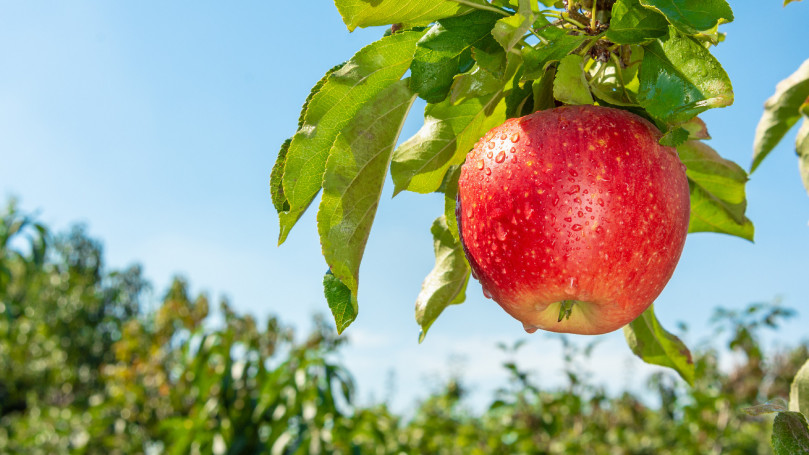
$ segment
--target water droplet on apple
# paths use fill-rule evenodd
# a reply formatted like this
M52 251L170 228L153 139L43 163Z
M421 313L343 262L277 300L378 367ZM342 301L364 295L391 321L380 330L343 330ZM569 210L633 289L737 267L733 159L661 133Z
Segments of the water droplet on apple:
M576 170L572 169L569 170L570 175L574 177L578 176L578 174Z
M501 150L497 155L494 160L498 163L502 163L505 159L505 151Z
M590 206L586 206L585 209L588 212L592 212L592 208Z
M516 153L517 151L518 150L514 147L513 146L510 150L511 153Z
M488 153L487 151L487 158L490 158L490 160L493 156L493 152L489 151Z
M564 291L567 294L572 296L576 294L577 292L577 282L575 277L570 277L569 280L568 284Z
M481 159L477 161L476 164L477 169L482 170L484 166L484 162L483 159Z
M488 143L488 147L489 149L493 149L495 147L495 143L492 141Z
M601 234L605 231L604 230L601 226L597 226L599 227L596 227L595 231L597 234Z
M486 168L485 170L485 174L488 175L492 174L491 173L491 169L490 168Z
M585 214L581 211L578 211L577 214L578 217L583 217L584 215Z
M555 196L552 202L553 207L554 206L557 206L559 201L559 199L558 195L556 196Z
M573 185L570 189L570 191L566 193L569 194L574 194L579 192L580 190L580 186L578 185Z
M502 133L500 137L501 140L505 140L507 138L507 134L506 133Z
M575 231L581 231L583 229L582 225L578 224L573 224L571 228Z
M597 201L598 205L603 207L605 205L603 199L599 198Z
M514 132L511 136L511 138L510 138L512 143L516 143L519 141L520 137L520 136L518 132Z
M496 226L496 235L497 239L501 241L505 241L507 234L505 229L502 224L498 222Z
M569 222L573 221L572 220L572 218L570 217L566 217L565 216L564 221Z
M488 299L492 299L492 296L488 289L484 286L482 286L482 289L484 297Z
M535 333L538 329L537 327L526 323L524 323L523 326L524 330L528 333L531 334Z
M580 204L582 201L579 197L575 197L577 198L574 198L574 203Z

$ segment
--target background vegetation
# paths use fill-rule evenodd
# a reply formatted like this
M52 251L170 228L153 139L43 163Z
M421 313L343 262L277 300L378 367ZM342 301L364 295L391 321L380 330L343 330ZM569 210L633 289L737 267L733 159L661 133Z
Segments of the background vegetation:
M565 343L566 386L557 389L541 390L530 374L511 361L504 364L510 375L483 412L473 411L465 398L467 389L461 376L439 384L405 416L392 411L385 402L359 405L351 374L339 363L337 355L346 339L335 334L331 324L318 320L312 333L302 337L274 317L262 322L235 313L225 300L219 303L223 323L210 322L210 303L205 295L192 296L184 279L176 279L155 309L148 309L146 291L150 288L137 265L120 271L105 268L102 247L79 226L57 236L10 204L0 222L0 452L35 454L74 453L210 453L221 454L262 453L443 453L613 453L617 454L768 453L772 416L748 417L741 409L776 397L788 397L790 380L809 355L806 343L766 354L760 341L761 329L774 327L793 312L775 305L754 304L742 312L716 311L715 328L728 334L729 345L705 345L693 351L697 372L695 386L691 389L670 372L649 377L647 392L627 390L613 395L589 379L580 366L591 352ZM720 357L734 351L736 362L730 372L719 368ZM512 353L519 344L502 348Z

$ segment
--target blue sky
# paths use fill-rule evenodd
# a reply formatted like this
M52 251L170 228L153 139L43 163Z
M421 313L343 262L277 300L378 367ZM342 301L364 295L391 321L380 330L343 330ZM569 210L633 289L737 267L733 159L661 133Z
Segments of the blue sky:
M269 174L280 144L294 132L301 103L321 74L382 34L382 29L346 31L332 3L266 2L14 2L2 0L0 12L0 196L18 195L25 210L39 210L40 218L58 229L82 221L104 242L109 266L118 267L140 261L159 295L175 273L189 277L194 289L229 298L238 309L260 316L275 315L305 331L314 312L328 312L320 282L327 267L320 254L313 209L302 218L284 245L276 248L278 228L268 189ZM392 185L387 185L360 273L360 316L347 332L352 341L343 358L356 374L362 398L383 398L389 371L395 372L396 407L407 406L434 375L447 376L451 364L461 369L481 400L505 377L495 342L529 339L518 358L524 366L537 370L541 384L559 382L560 342L544 334L526 335L520 326L471 284L466 304L450 308L432 327L423 345L418 345L413 303L424 277L434 265L429 226L442 209L440 198L403 193L391 199ZM691 329L686 339L693 344L708 336L708 320L715 306L737 307L778 297L801 314L769 338L773 344L789 344L806 337L809 320L805 283L809 243L809 200L797 173L793 130L748 183L749 216L756 224L756 244L718 234L690 234L678 270L656 304L658 316L668 328L683 320ZM775 84L795 70L807 55L809 4L796 3L784 8L775 2L732 2L737 21L722 27L729 37L714 51L733 81L737 102L730 108L713 110L703 116L713 137L709 143L724 156L749 167L753 134L765 99L772 94ZM620 331L601 337L590 366L595 379L615 387L640 385L642 373L654 370L632 358ZM416 103L401 138L406 139L418 129L423 104Z

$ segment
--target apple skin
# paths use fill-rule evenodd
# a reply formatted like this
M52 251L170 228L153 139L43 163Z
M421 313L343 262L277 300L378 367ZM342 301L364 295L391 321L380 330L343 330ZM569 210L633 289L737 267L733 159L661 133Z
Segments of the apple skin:
M685 244L690 212L689 187L684 168L674 148L659 145L660 131L647 120L623 110L586 105L560 107L509 120L488 132L467 156L460 173L456 212L462 244L474 276L480 281L486 296L492 298L531 333L538 329L563 333L596 334L611 332L632 321L650 306L671 278ZM561 304L573 304L567 318L560 318Z

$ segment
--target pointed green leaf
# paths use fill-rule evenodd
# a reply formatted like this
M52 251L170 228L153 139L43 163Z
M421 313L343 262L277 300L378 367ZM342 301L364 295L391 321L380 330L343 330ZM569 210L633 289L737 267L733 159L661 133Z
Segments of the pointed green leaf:
M733 95L731 83L723 68L708 50L690 37L680 35L677 31L670 27L667 38L654 41L644 48L644 55L639 74L638 102L654 117L666 123L682 123L710 108L727 106L733 103Z
M416 302L416 320L421 327L419 342L423 340L429 328L448 305L462 303L465 299L465 292L471 272L461 245L452 234L447 224L447 219L443 215L435 220L431 229L434 239L434 248L436 260L434 268L425 279Z
M690 134L689 131L682 127L678 126L669 130L663 135L659 141L660 145L671 147L676 147L680 145L688 139Z
M506 54L504 50L498 45L496 49L490 51L474 47L472 50L472 55L479 67L489 72L498 79L503 77L507 62Z
M528 31L534 21L534 15L531 9L529 0L520 0L518 10L516 14L498 20L491 33L507 53L519 42L523 39L523 37Z
M677 337L667 331L661 326L654 313L652 305L647 310L632 322L624 327L624 333L628 344L633 353L647 363L666 367L674 369L689 385L693 385L695 369L690 352L683 342Z
M688 139L710 139L711 137L708 132L707 127L703 120L698 117L694 117L694 118L685 123L680 125L682 127L686 129L689 133Z
M668 32L668 22L665 17L656 11L643 7L638 0L617 0L612 9L612 17L609 28L606 33L606 37L612 42L620 44L637 44L647 40L666 36Z
M594 101L590 92L589 86L584 74L583 67L584 60L582 56L575 54L563 57L559 64L553 86L553 90L554 98L566 104L593 104Z
M510 89L506 92L505 98L506 106L506 118L520 117L532 112L533 104L533 100L532 81L526 81L521 84L522 66L515 75Z
M809 359L804 364L798 371L792 382L790 390L789 410L800 412L805 415L809 415Z
M809 194L809 116L804 118L804 119L796 137L796 150L799 161L799 169L804 186Z
M399 23L420 24L426 24L443 18L465 14L473 10L472 8L450 0L432 0L427 2L420 0L335 0L335 4L349 31L353 31L357 27L366 27Z
M561 34L550 38L548 43L536 48L529 46L522 47L522 55L524 62L524 73L523 77L526 79L536 79L541 77L545 72L545 68L548 63L560 60L581 46L587 40L587 36L581 35L569 35Z
M805 60L796 72L777 84L775 92L765 103L763 114L758 124L755 135L753 161L751 168L752 173L763 160L781 140L787 132L799 119L801 115L799 110L801 105L809 98L809 60Z
M556 73L556 68L551 65L545 72L540 79L532 84L533 98L533 112L548 109L555 107L555 101L553 95L553 83Z
M462 16L444 19L430 29L418 43L411 67L411 87L422 98L431 103L440 102L447 96L455 75L459 73L461 68L472 61L472 47L493 52L500 48L490 33L496 21L503 16L489 11L478 11Z
M270 184L272 201L275 208L278 213L288 211L290 207L284 193L282 182L284 168L286 163L286 156L292 139L287 139L282 145L275 163L271 171Z
M673 26L685 34L693 35L705 30L709 30L722 22L732 22L734 18L732 11L726 0L640 0L641 5L651 8L663 14Z
M365 104L337 137L329 154L323 181L323 194L317 217L318 231L320 236L323 254L333 274L348 287L353 297L357 297L359 268L381 194L393 150L410 107L415 99L415 94L408 88L409 80L402 80L391 85Z
M446 175L444 193L445 199L444 214L448 228L456 241L460 241L459 229L456 214L457 202L458 182L462 165L456 165L450 167Z
M781 412L777 414L773 423L772 442L773 451L775 455L809 455L809 426L805 416L797 412Z
M325 275L323 280L324 294L334 318L338 334L341 334L356 318L358 311L358 305L355 296L351 293L350 289L329 271Z
M395 152L391 166L391 174L395 187L394 194L407 190L420 193L428 193L436 191L440 186L449 167L463 162L467 153L484 133L505 121L505 104L502 100L505 89L511 82L505 83L485 71L477 69L467 74L457 76L455 84L460 86L468 84L469 89L456 93L455 88L449 98L438 104L428 104L425 109L424 124L416 134L398 147ZM478 93L474 90L481 87L491 87L483 93ZM512 77L516 68L507 71Z
M422 32L402 32L381 39L363 48L341 68L333 73L309 102L302 126L293 138L288 151L283 176L283 189L290 206L288 211L279 213L280 228L279 243L283 243L289 232L320 190L328 153L337 135L364 103L401 78L410 65L417 41L422 36Z
M730 234L752 241L754 233L753 223L745 216L746 203L745 188L747 176L744 170L734 162L721 158L716 151L701 141L690 140L677 147L681 161L686 165L691 197L691 214L688 232L714 232Z

